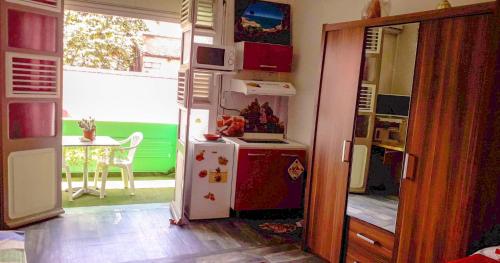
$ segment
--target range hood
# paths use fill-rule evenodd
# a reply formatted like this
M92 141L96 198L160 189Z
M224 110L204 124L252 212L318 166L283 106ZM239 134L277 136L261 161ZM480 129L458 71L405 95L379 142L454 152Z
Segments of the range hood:
M278 96L292 96L296 94L296 91L294 87L291 83L285 82L261 81L249 80L231 79L231 85L230 90L234 92L238 92L242 93L246 95L255 95Z

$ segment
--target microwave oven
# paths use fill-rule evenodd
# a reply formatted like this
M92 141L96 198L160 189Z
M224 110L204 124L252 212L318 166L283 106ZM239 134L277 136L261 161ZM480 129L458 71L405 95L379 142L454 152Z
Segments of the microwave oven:
M235 50L233 46L228 46L216 45L193 43L193 51L192 66L195 68L212 70L233 71L235 68Z

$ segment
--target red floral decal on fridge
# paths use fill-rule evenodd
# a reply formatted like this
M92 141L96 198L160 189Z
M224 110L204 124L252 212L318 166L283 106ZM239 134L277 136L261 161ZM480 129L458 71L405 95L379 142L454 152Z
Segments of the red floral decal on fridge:
M204 198L212 201L215 201L215 195L213 193L209 192L208 194L204 196Z
M207 176L208 175L208 171L207 170L203 170L199 172L199 177L203 178Z
M204 154L205 154L205 150L203 150L196 155L196 160L199 161L203 161L205 159Z

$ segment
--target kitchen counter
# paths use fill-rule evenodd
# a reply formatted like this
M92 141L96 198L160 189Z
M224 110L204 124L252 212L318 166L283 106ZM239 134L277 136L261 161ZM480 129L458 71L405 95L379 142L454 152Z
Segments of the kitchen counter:
M306 146L302 144L288 140L284 139L280 139L285 142L287 143L252 143L246 142L236 137L223 137L224 140L231 143L235 144L239 146L239 148L254 149L282 149L301 150L306 149Z

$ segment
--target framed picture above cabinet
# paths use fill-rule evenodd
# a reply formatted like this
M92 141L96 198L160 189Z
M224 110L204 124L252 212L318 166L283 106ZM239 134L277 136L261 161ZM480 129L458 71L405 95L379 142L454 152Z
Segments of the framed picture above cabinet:
M285 45L290 45L291 41L291 31L290 4L277 3L257 0L235 0L235 12L234 35L234 41L237 42L243 41L258 42Z

